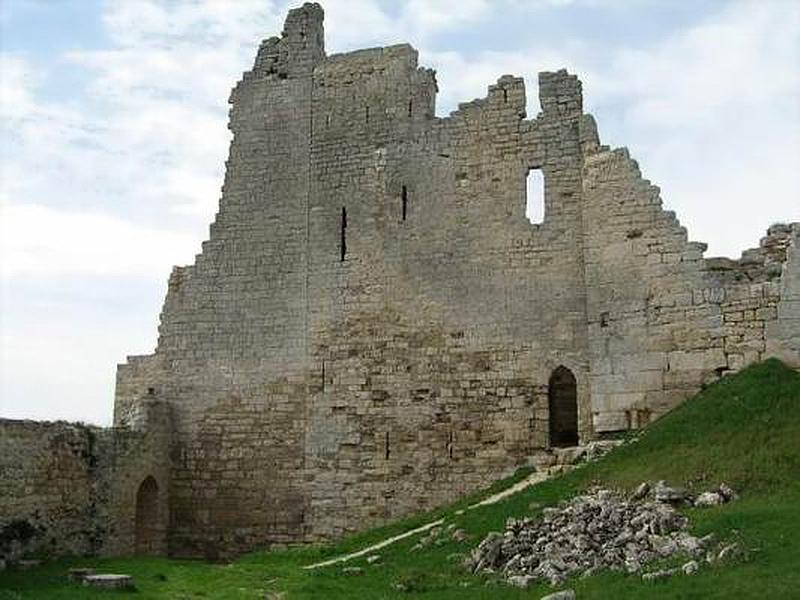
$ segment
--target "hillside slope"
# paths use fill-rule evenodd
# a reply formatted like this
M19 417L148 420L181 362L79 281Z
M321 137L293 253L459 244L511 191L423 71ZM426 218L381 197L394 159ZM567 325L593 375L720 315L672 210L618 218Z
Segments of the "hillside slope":
M634 574L606 573L567 582L563 587L575 588L579 599L664 598L800 598L800 379L800 375L773 359L717 382L641 433L635 443L626 444L598 461L581 467L566 475L535 485L498 503L458 513L474 499L466 499L456 505L347 539L336 545L248 555L229 565L149 559L79 560L61 561L30 571L0 572L0 598L77 598L118 596L112 593L95 593L66 582L63 575L68 566L91 565L106 571L134 574L140 598L272 598L276 599L397 598L476 599L537 598L556 589L546 585L521 591L489 578L467 574L460 561L489 531L501 531L508 516L537 515L544 506L554 504L594 484L630 489L642 481L664 479L700 492L724 481L739 492L740 500L719 507L686 510L696 534L715 533L720 539L737 541L748 553L731 563L702 567L698 574L649 583ZM436 518L445 519L441 534L420 547L418 534L379 550L380 559L371 565L364 557L328 567L306 571L301 567L360 548ZM529 470L493 487L494 492L529 474ZM468 537L457 542L447 530L462 529Z

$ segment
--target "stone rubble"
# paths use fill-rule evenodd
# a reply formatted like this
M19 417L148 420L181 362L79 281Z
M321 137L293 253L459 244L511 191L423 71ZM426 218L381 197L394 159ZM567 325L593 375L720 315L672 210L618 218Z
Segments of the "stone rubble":
M681 571L688 575L696 572L705 553L707 562L723 559L735 552L736 544L727 545L718 554L709 550L714 536L697 537L687 532L688 518L677 511L675 506L707 506L711 494L719 504L735 499L735 493L725 484L694 499L684 490L660 481L653 486L642 484L628 497L607 489L597 488L555 507L543 508L541 519L508 518L504 533L490 532L464 561L464 566L473 573L499 573L512 585L523 588L539 580L555 585L574 575L588 576L602 569L623 570L629 573L641 573L646 564L656 560L685 556L691 559L679 568L659 570L642 574L644 580L662 579Z

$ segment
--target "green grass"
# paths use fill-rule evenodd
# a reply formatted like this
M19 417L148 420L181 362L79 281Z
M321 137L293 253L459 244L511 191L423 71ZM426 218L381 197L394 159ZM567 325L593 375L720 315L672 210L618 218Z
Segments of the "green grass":
M567 582L582 599L668 598L695 599L800 598L800 375L773 359L718 382L644 431L636 443L625 445L599 461L529 489L499 503L457 515L455 510L528 474L523 471L479 495L446 508L351 537L335 545L303 548L271 553L252 553L228 565L146 558L60 560L32 570L0 572L0 599L52 598L57 599L119 597L189 599L263 599L269 593L285 593L285 599L494 599L537 598L555 589L545 585L522 591L481 576L468 575L460 566L461 559L488 531L501 530L507 516L531 515L596 483L628 489L645 480L665 479L699 491L725 480L741 494L738 502L710 509L688 509L693 531L700 535L713 532L721 539L735 539L748 551L745 557L724 565L704 566L693 576L678 575L664 582L646 583L635 576L609 572ZM411 552L419 535L380 550L381 563L368 566L363 558L343 565L363 567L363 575L344 575L341 564L309 572L301 566L350 551L439 517L467 531L469 539L459 544L444 534L439 543ZM135 592L96 592L65 581L64 573L72 566L93 566L103 571L133 574L137 588Z

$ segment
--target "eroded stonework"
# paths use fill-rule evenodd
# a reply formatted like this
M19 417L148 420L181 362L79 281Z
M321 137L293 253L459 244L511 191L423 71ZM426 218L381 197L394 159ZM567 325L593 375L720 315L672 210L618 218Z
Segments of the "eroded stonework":
M574 375L580 438L642 426L721 375L773 353L798 361L798 225L773 227L758 250L746 252L741 261L703 258L704 245L690 241L673 213L662 210L659 190L644 179L626 150L601 146L592 116L583 113L580 81L563 71L539 74L541 114L527 120L524 80L506 75L489 88L488 97L463 104L447 118L435 117L436 74L418 66L416 51L407 44L325 56L321 7L308 4L290 13L282 36L262 43L254 66L233 90L230 128L233 134L220 209L194 265L174 269L154 355L133 358L119 369L116 414L118 425L149 386L173 407L176 425L172 466L170 548L174 554L215 556L275 543L327 539L449 501L504 475L549 443L548 383L556 367L564 366ZM534 167L545 177L545 218L534 226L525 217L525 179Z
M118 369L114 425L127 429L142 400L157 400L170 408L173 427L169 457L167 545L172 555L216 558L271 544L325 540L453 500L507 474L553 440L584 439L645 425L714 379L772 354L800 367L800 224L773 226L759 248L745 252L739 261L703 258L704 244L690 242L674 214L663 210L658 188L643 178L626 150L601 146L593 118L583 112L581 82L564 71L539 74L540 114L528 120L523 79L505 75L489 88L488 97L463 104L446 118L435 117L435 72L418 66L417 52L407 44L325 56L322 8L308 4L289 13L282 36L263 41L254 65L231 92L230 128L233 134L219 211L194 265L174 268L161 318L158 347L153 355L132 357ZM537 226L526 219L526 175L540 168L545 178L545 217Z

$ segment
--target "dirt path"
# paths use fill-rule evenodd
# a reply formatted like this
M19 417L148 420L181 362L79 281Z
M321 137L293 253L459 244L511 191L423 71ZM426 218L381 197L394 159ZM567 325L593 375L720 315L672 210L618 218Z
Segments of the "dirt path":
M429 530L444 523L444 519L439 519L414 529L383 540L364 549L304 567L306 570L319 568L345 562L374 552L398 541ZM531 486L546 480L549 476L544 472L536 472L521 481L466 508L471 511L476 508L496 503ZM464 510L456 513L463 514Z

